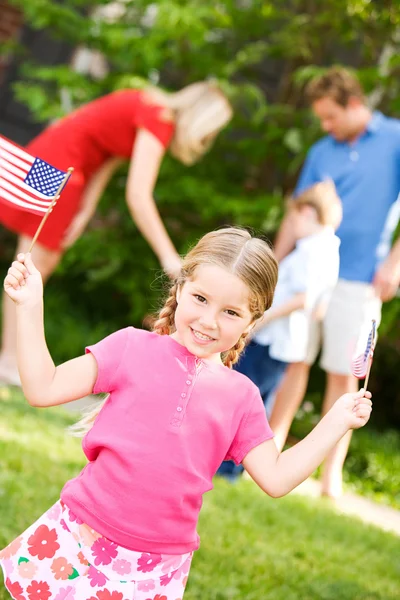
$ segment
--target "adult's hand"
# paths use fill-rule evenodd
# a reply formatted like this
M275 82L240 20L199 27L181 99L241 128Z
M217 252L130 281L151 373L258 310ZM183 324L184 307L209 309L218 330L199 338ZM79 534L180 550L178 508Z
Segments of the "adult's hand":
M373 281L373 285L379 298L384 302L391 300L395 296L400 284L400 265L394 264L389 258L382 263L375 274Z
M171 279L176 279L180 275L182 263L181 259L178 255L174 255L162 260L161 263L164 270Z

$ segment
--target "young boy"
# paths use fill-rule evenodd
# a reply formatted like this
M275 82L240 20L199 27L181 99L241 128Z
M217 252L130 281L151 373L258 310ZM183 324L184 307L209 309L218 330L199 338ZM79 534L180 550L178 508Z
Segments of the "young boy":
M268 412L270 412L272 395L283 377L288 364L306 360L313 319L317 313L319 318L337 281L339 268L339 247L340 241L333 231L339 226L342 216L342 207L333 182L329 180L316 184L290 202L291 221L296 240L296 248L280 262L279 277L272 306L258 323L253 331L251 340L243 356L235 368L250 378L259 388ZM228 462L221 465L218 473L232 480L242 470Z

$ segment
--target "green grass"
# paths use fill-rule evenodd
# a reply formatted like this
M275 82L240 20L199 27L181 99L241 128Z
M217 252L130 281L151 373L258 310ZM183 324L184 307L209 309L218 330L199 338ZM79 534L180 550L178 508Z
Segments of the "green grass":
M344 468L344 475L345 489L362 495L382 504L386 504L400 510L400 431L388 428L384 431L377 431L369 423L368 426L354 432ZM296 438L300 439L309 433L319 418L319 413L313 411L307 414L301 408L292 425L291 432Z
M278 500L267 498L251 481L241 481L234 486L217 480L215 490L206 496L199 529L202 539L201 549L195 556L185 600L313 600L393 600L399 598L400 564L400 538L363 524L357 520L335 514L323 500L292 496ZM75 418L61 408L41 410L28 407L19 393L0 389L0 547L4 546L28 526L56 500L65 481L77 474L84 463L79 440L69 437L64 430ZM0 600L9 598L1 585Z

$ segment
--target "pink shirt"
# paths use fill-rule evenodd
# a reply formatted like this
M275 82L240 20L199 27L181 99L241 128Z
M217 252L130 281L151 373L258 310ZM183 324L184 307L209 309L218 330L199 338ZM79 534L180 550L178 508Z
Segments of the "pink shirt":
M95 530L114 542L131 550L173 554L182 554L199 548L199 539L196 529L203 494L213 488L212 478L223 460L232 458L238 465L252 448L273 437L258 389L247 377L222 365L199 359L172 338L129 327L118 331L86 350L92 352L98 364L98 375L93 393L110 392L110 396L83 442L83 449L89 461L78 477L67 482L60 497L74 513Z

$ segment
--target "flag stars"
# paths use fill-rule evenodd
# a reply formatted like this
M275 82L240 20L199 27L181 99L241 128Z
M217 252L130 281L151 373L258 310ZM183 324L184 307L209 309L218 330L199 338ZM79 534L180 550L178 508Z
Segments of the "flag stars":
M36 158L32 166L25 179L25 183L46 196L53 197L56 193L65 176L65 172L62 171L55 168L43 160Z

